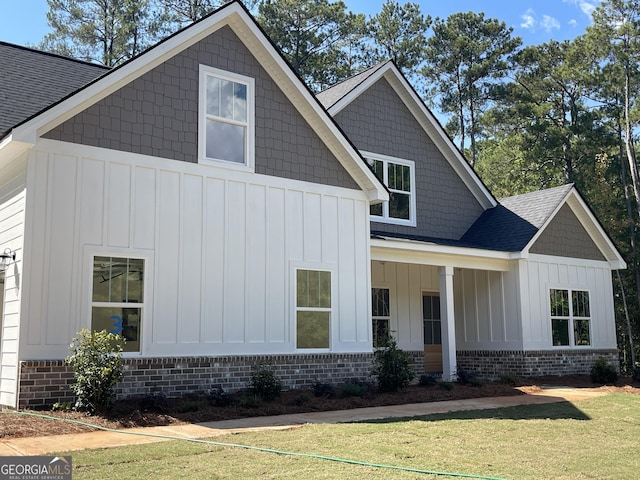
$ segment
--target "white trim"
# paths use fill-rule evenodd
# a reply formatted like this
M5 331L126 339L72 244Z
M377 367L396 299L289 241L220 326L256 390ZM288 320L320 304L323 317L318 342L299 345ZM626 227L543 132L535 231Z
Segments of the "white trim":
M338 332L337 324L339 300L338 295L338 282L337 265L329 263L322 263L295 261L290 261L290 284L291 332L291 343L294 351L298 353L325 353L333 351L335 346L338 342L337 336ZM297 347L297 274L298 270L323 271L331 273L331 307L328 309L324 308L316 309L314 311L329 311L329 347L314 349ZM314 310L306 307L302 307L306 311Z
M417 215L416 208L416 203L417 189L415 177L415 161L364 151L360 152L366 160L371 160L383 162L383 182L392 194L395 189L391 189L388 184L388 164L391 163L410 167L410 189L409 193L398 191L400 194L409 195L409 219L407 220L389 216L389 204L390 200L382 203L383 212L383 216L370 215L370 221L381 223L401 225L415 227Z
M192 175L261 185L313 193L333 195L348 198L368 201L367 192L336 186L313 183L292 179L267 175L229 168L221 168L217 165L210 165L174 160L142 154L120 151L119 150L114 158L114 151L106 148L75 144L49 139L39 139L35 150L40 150L73 156L83 159L96 159L119 163L126 163L134 167L145 167L160 171L169 171Z
M518 259L509 252L504 252L458 247L446 246L403 239L387 239L371 239L371 260L386 261L441 266L446 266L497 271L509 271L513 265L512 261Z
M592 313L592 298L591 289L586 286L574 286L574 284L566 284L548 283L546 286L547 320L549 323L549 328L551 345L551 349L556 350L569 349L574 350L585 350L594 349L593 326L593 313L588 317L575 317L573 310L572 293L578 291L587 292L589 297L589 312ZM552 316L551 311L550 290L562 290L568 292L568 296L569 316ZM552 322L554 318L557 319L564 319L568 320L569 333L568 331L569 345L553 345L553 327ZM589 345L576 345L575 342L574 320L589 320Z
M83 249L82 290L82 301L81 328L91 329L91 310L94 303L92 299L93 279L93 259L97 256L103 256L138 259L144 260L145 269L144 276L144 293L143 302L134 304L124 304L127 305L140 306L141 310L140 327L140 351L134 352L123 352L123 357L136 357L143 356L152 339L152 323L149 319L153 319L154 271L154 251L150 250L85 245ZM122 303L109 303L108 306L122 306Z
M249 171L254 171L255 165L255 82L253 78L201 64L199 68L199 84L198 91L199 95L198 106L198 163L213 165L221 167ZM227 123L246 127L244 143L244 163L242 164L220 159L208 158L206 154L207 137L206 132L206 124L208 117L206 106L207 80L209 76L244 84L247 88L246 110L247 122L239 122L227 121Z

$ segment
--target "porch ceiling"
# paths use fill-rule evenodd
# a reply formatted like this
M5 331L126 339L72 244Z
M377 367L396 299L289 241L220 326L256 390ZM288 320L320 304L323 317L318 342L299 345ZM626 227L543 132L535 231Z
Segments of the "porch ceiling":
M371 260L439 266L498 271L508 271L513 260L519 258L519 253L495 251L448 245L404 239L377 236L371 239Z

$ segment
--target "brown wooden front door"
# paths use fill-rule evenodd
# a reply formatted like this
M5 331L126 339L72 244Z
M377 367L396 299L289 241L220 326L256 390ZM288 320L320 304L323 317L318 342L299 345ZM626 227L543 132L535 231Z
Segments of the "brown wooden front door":
M424 352L425 372L430 373L442 373L443 369L442 356L441 325L440 302L440 298L438 294L426 293L423 296L423 315L424 337Z

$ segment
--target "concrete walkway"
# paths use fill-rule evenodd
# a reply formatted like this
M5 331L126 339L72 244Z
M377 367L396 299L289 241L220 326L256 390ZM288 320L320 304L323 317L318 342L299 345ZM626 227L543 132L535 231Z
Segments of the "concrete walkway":
M594 389L558 387L541 390L533 394L401 405L363 408L347 410L260 417L204 423L142 428L125 429L117 432L101 431L53 436L20 438L0 440L0 456L30 456L73 451L169 441L151 435L196 439L210 438L223 435L248 431L283 430L300 427L306 424L341 423L391 418L409 417L454 411L479 410L530 404L544 404L587 399L606 394Z

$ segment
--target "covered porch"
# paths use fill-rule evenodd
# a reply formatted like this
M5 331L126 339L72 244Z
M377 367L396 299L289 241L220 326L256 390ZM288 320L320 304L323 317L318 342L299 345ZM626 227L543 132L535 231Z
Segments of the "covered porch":
M512 277L517 257L509 253L478 249L455 245L455 240L443 245L440 240L432 241L397 238L375 234L371 240L372 321L374 346L387 331L396 339L399 347L407 351L424 352L424 373L442 376L445 381L455 380L457 370L457 350L482 348L493 349L522 347L522 333L518 321L517 302L516 281Z

